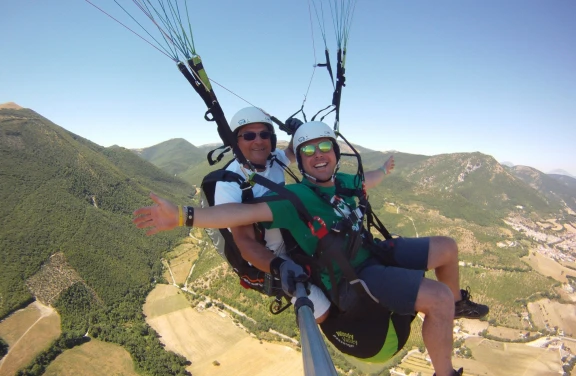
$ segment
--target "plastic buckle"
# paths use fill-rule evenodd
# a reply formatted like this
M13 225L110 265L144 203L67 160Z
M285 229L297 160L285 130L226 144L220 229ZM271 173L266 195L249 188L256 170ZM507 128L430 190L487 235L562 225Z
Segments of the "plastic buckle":
M327 230L325 222L320 217L316 216L312 218L314 219L313 220L318 222L321 226L319 230L315 230L314 227L313 223L311 222L308 223L308 226L312 234L320 239L321 239L326 235L328 234L328 230Z
M252 171L251 172L248 176L248 178L247 182L250 184L250 188L252 188L252 187L257 184L253 181L253 179L256 174L256 172Z
M331 230L335 232L341 232L344 226L341 220L334 225L333 226Z

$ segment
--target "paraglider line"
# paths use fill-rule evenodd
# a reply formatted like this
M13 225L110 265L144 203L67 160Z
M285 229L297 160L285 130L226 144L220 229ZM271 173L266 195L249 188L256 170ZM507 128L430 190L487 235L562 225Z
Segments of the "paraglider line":
M247 100L230 90L217 82L210 78L208 79L213 83L217 85L228 92L242 100L248 104L254 107L255 107L259 108Z
M177 62L177 60L166 53L144 38L140 35L118 20L105 11L94 4L88 0L84 0L87 2L118 23L127 29L146 42L170 59L176 62Z

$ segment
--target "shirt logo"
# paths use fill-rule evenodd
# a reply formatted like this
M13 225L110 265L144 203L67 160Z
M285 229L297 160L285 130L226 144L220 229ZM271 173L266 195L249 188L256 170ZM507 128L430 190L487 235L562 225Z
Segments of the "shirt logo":
M345 218L349 218L353 222L352 229L357 232L360 228L360 222L356 215L352 215L352 212L349 206L345 202L344 200L339 197L335 195L331 199L330 203L334 206L334 212L337 216Z

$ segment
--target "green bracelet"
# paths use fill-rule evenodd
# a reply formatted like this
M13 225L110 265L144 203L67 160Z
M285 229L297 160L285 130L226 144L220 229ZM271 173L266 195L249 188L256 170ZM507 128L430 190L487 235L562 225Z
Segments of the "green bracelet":
M383 172L385 174L383 175L387 175L388 174L385 168L383 167L385 166L381 166L377 169Z

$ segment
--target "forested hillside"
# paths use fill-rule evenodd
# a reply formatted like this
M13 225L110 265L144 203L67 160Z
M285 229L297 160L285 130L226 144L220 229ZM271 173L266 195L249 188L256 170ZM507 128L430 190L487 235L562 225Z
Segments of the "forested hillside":
M513 174L548 198L552 202L557 202L559 201L563 203L574 211L576 211L576 179L565 175L545 174L533 168L526 166L515 166L510 169Z
M378 203L382 196L406 202L417 201L449 218L458 218L484 225L493 224L518 205L542 213L556 213L569 201L565 192L570 188L553 178L541 173L547 181L557 183L552 187L549 183L539 191L529 182L523 180L522 176L499 164L493 157L480 153L462 153L431 156L417 155L398 152L381 152L368 149L353 144L354 148L360 153L365 170L376 169L391 155L395 156L396 168L385 184L377 188L372 196ZM175 171L164 158L172 155L180 166L176 174L190 184L199 185L203 177L213 169L222 167L232 157L230 152L218 165L210 166L200 152L214 149L215 145L195 147L181 139L173 139L148 148L136 150L138 155L169 172ZM357 165L356 158L348 156L341 161L341 171L354 173ZM352 153L351 149L344 143L340 142L342 153ZM277 146L284 149L288 143L280 141ZM186 156L187 167L182 166L183 156ZM291 168L299 175L295 165Z
M174 372L181 372L184 360L178 358L159 360L167 355L153 333L144 335L134 328L145 327L141 313L141 305L152 284L161 274L160 255L183 236L184 232L175 232L155 237L146 237L131 224L131 213L135 208L150 204L148 193L153 191L182 202L190 199L193 189L187 184L158 169L126 149L118 147L104 148L67 131L29 109L0 109L0 218L0 232L2 261L0 265L0 319L34 299L25 284L53 254L62 253L68 265L76 271L84 283L75 285L76 292L67 292L58 298L55 304L62 316L63 338L80 338L89 330L97 337L124 345L132 354L140 369L170 368L173 361L178 365ZM73 345L75 340L58 342L39 363L46 362L66 344ZM86 286L96 293L97 300L87 303L88 296L82 286ZM165 371L151 372L162 376Z
M174 175L179 175L188 169L204 160L206 153L183 139L172 139L147 148L139 149L134 150L136 154L165 171Z

